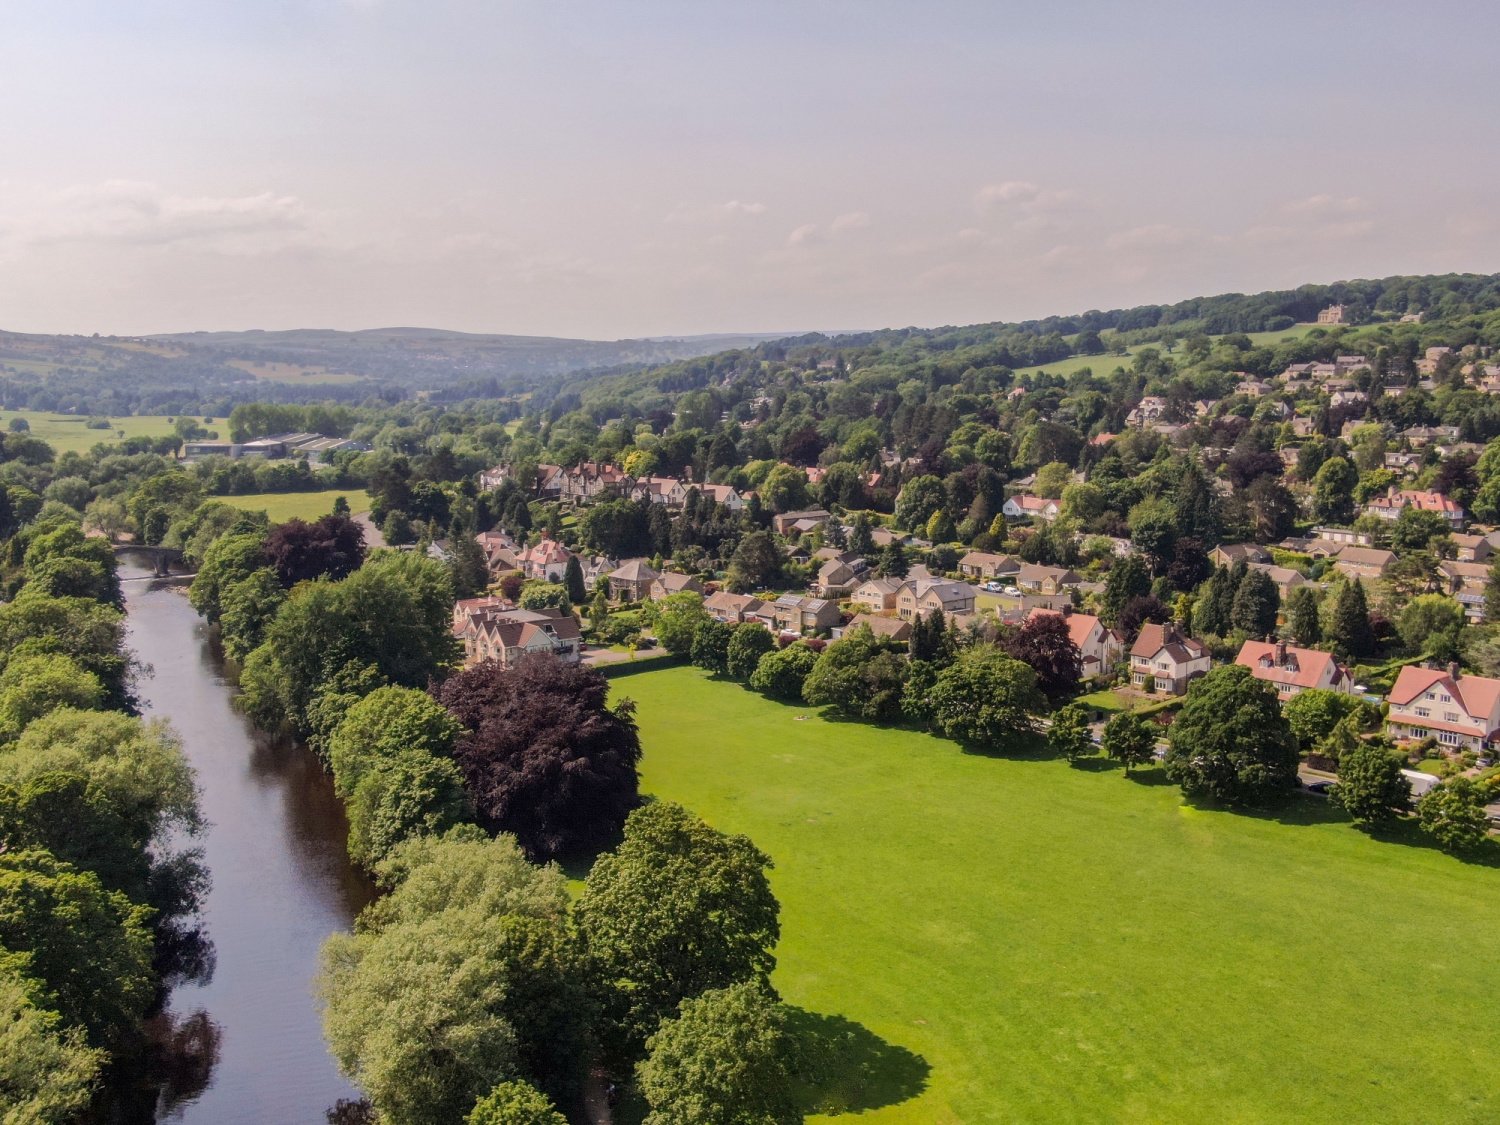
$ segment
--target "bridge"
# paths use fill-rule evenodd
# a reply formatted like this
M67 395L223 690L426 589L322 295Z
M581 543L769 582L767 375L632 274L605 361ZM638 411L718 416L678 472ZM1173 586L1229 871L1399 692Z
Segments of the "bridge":
M113 549L116 555L133 555L150 557L156 577L167 577L171 575L170 566L172 562L181 562L183 558L182 550L177 548L136 544L114 544Z

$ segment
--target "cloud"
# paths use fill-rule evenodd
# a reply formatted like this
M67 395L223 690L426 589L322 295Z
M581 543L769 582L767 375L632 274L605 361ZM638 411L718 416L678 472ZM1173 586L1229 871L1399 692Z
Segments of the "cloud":
M855 211L842 214L834 218L830 226L832 232L837 233L849 230L863 229L869 227L872 221L870 214L864 211Z
M684 204L677 207L664 217L663 221L669 224L696 225L714 225L742 218L753 218L766 214L770 208L762 202L734 199L723 203L708 205Z
M1033 182L1025 180L1007 180L982 186L975 194L974 202L977 210L984 213L1008 210L1030 212L1053 210L1073 202L1077 194L1071 191L1047 189Z
M732 200L722 205L721 210L725 213L731 215L761 215L767 211L766 205L759 202L746 202L738 200Z
M1305 198L1286 202L1279 209L1283 214L1317 216L1362 214L1370 211L1370 203L1359 196L1338 197L1327 194L1316 194Z
M1377 229L1370 203L1358 196L1339 197L1327 194L1316 194L1311 196L1283 202L1263 221L1249 225L1240 236L1245 243L1263 245L1283 245L1346 241L1364 238Z
M147 182L112 180L92 185L75 186L49 196L0 203L7 215L1 226L15 243L38 246L77 243L153 246L185 245L231 253L255 253L278 248L305 238L313 225L311 211L298 197L266 191L248 195L194 196L176 194Z
M799 226L790 232L787 239L787 246L805 246L821 240L819 228L815 223L807 223Z
M1105 241L1106 248L1113 251L1152 251L1178 248L1201 242L1203 237L1201 233L1193 229L1166 224L1149 224L1120 231L1108 236Z

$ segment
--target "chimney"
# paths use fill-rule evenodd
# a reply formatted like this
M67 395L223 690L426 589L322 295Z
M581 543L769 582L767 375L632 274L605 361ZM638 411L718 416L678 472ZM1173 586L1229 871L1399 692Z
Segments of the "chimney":
M1287 643L1283 640L1278 640L1275 644L1275 661L1278 666L1285 665L1287 661Z
M1073 612L1073 608L1071 604L1066 604L1060 609L1061 616L1065 619L1070 617Z
M1448 664L1448 673L1451 679L1457 681L1460 677L1460 664L1455 661Z

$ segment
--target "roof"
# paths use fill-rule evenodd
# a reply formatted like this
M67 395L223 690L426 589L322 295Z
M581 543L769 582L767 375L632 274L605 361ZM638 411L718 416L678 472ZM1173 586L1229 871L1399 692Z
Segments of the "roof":
M912 630L909 622L895 618L861 614L854 617L844 628L844 635L847 636L861 626L867 626L875 636L901 639L910 634Z
M750 595L739 594L725 590L714 593L705 599L704 604L705 608L712 610L721 610L748 613L760 608L764 604L761 600Z
M1237 544L1224 544L1215 548L1215 552L1235 562L1243 561L1247 562L1269 562L1271 557L1263 548L1258 545L1250 543L1241 543Z
M1408 704L1436 686L1450 693L1472 720L1486 723L1500 698L1500 679L1477 676L1453 675L1449 670L1407 666L1402 669L1387 697L1390 703L1397 705ZM1399 716L1396 721L1407 721L1408 716Z
M909 580L903 585L912 587L912 596L918 601L934 593L945 606L952 601L971 601L975 596L973 588L963 583L943 579L923 578L914 580Z
M1344 672L1330 653L1295 646L1248 640L1242 645L1234 663L1250 668L1255 678L1274 683L1280 686L1312 688L1323 682L1336 682ZM1278 663L1278 649L1282 650Z
M1102 626L1099 619L1093 615L1071 612L1065 615L1058 610L1044 607L1032 608L1025 619L1029 621L1042 616L1062 616L1067 624L1070 638L1075 647L1082 650L1095 629Z
M521 553L519 559L541 565L564 563L573 555L566 547L552 539L544 538Z
M1397 559L1395 553L1385 549L1346 545L1333 556L1337 562L1347 562L1355 565L1388 566Z
M608 575L608 578L631 582L652 581L660 575L643 559L634 559L626 562Z
M1010 499L1024 511L1044 511L1047 507L1056 505L1057 501L1026 493L1014 495Z
M1176 663L1184 663L1206 657L1208 653L1206 647L1199 641L1185 635L1173 624L1148 623L1143 625L1131 650L1131 656L1153 658L1163 651Z
M855 594L867 590L884 594L892 594L898 591L903 584L901 580L888 577L869 578L856 589Z
M664 572L657 575L655 581L671 593L681 592L687 590L701 590L701 583L695 576L669 572Z
M1049 577L1054 578L1059 584L1076 583L1082 580L1071 569L1028 563L1019 567L1015 575L1017 580L1023 582L1040 581Z
M959 566L980 566L989 565L998 566L1014 564L1014 559L1010 556L1005 554L985 552L970 550L959 561Z
M1413 507L1419 510L1446 513L1462 513L1462 507L1442 493L1430 490L1392 489L1387 495L1371 502L1373 507Z
M1302 574L1291 568L1283 567L1268 563L1251 562L1246 565L1251 570L1255 570L1265 574L1275 583L1280 586L1285 585L1298 584L1304 581Z

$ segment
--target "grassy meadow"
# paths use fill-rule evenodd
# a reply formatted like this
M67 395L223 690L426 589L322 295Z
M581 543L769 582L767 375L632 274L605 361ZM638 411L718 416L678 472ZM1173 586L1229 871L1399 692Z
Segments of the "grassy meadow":
M336 498L344 495L354 513L368 511L370 502L366 492L358 489L332 489L323 491L267 493L223 496L214 499L244 510L265 510L272 522L281 522L295 517L310 521L331 513Z
M1273 817L1189 807L1154 768L1128 779L1101 759L1081 769L1059 761L985 758L924 734L825 720L809 708L778 704L688 667L616 675L612 693L639 703L644 791L688 805L721 830L746 833L776 860L772 880L783 909L776 984L788 1002L855 1032L857 1061L826 1096L825 1109L861 1110L872 1125L1068 1121L1153 1122L1476 1122L1500 1119L1500 1064L1491 1048L1500 969L1489 948L1500 927L1500 870L1459 861L1414 842L1375 841L1354 830L1318 798L1300 797Z
M130 437L163 437L173 433L172 421L166 416L110 416L111 429L88 429L86 416L60 415L47 412L0 410L0 430L8 431L10 422L17 417L27 420L31 435L47 442L58 452L86 452L100 442L113 444ZM207 424L206 428L228 434L228 419L219 419L217 424Z

